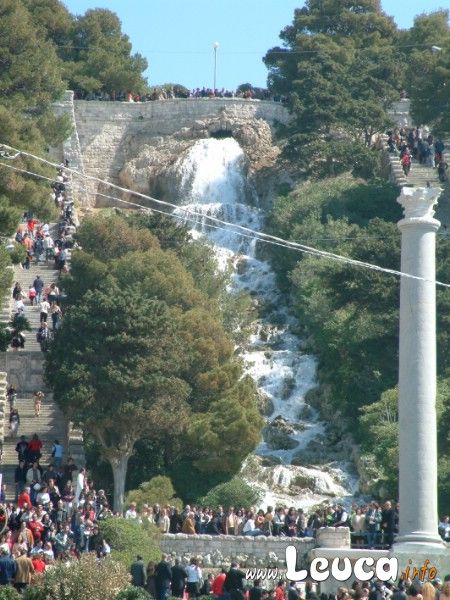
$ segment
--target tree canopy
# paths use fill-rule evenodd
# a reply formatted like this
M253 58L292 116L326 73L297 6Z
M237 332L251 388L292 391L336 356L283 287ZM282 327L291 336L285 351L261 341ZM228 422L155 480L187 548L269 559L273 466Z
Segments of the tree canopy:
M286 139L285 156L297 160L305 173L332 175L351 167L353 158L364 145L370 145L372 135L384 130L390 121L386 111L398 94L400 77L400 65L395 51L396 29L392 19L382 13L379 0L366 0L361 2L333 0L308 0L303 8L296 9L292 25L286 27L280 35L284 45L270 49L263 59L269 70L268 82L271 90L287 97L293 119L283 132ZM345 147L352 144L352 157L345 152Z
M450 41L449 10L444 10L416 17L413 27L404 35L405 48L412 47L406 61L408 65L406 84L407 89L412 102L412 114L415 121L420 124L428 124L437 135L443 136L450 134L450 88L448 84L450 77Z
M122 507L128 461L138 440L145 439L152 449L154 460L161 459L166 471L173 469L178 462L187 461L198 473L211 471L227 474L236 472L242 460L258 443L262 421L257 408L255 386L250 379L242 376L242 364L235 358L232 340L225 332L219 305L196 286L194 279L173 250L160 250L158 239L147 229L136 229L124 215L101 214L84 220L77 236L84 249L74 253L72 270L66 281L69 309L47 355L46 377L54 392L55 398L69 418L91 434L99 444L103 458L109 462L113 470L115 486L115 508Z
M397 486L397 471L395 467L397 448L397 395L394 389L398 378L398 326L399 282L393 277L329 260L299 255L283 248L273 251L273 263L284 289L290 293L295 312L311 337L312 350L318 357L318 372L321 390L310 395L308 399L319 407L325 418L334 415L332 426L350 430L364 452L375 456L385 491L395 497ZM393 185L357 180L347 174L336 178L301 184L290 194L278 198L274 204L270 221L271 230L278 235L319 248L382 266L399 270L400 262L400 237L396 225L402 214L395 197L399 194ZM439 492L442 510L448 511L449 466L448 415L450 405L448 389L450 343L448 325L449 296L447 290L437 289L439 402L438 442L440 459ZM450 280L449 239L438 238L437 252L438 278L445 281Z

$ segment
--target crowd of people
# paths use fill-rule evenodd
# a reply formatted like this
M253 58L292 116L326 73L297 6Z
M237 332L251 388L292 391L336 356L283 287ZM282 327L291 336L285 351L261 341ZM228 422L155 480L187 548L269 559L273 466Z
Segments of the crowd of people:
M26 252L25 258L22 264L23 269L29 270L31 264L43 265L53 261L55 269L61 274L67 271L68 251L74 246L73 235L75 230L73 201L66 197L66 187L68 180L68 173L64 170L69 166L66 160L58 169L56 179L51 185L53 201L60 212L58 227L55 235L47 221L40 222L30 210L23 214L22 220L16 231L15 241L23 246ZM14 308L12 320L14 327L12 334L11 346L14 351L25 348L26 335L23 329L25 322L19 317L26 317L26 302L31 306L39 306L40 314L40 324L35 336L41 347L42 351L46 352L52 333L48 326L50 316L53 332L58 328L62 317L62 310L61 306L63 297L56 282L52 281L46 282L40 275L36 275L32 283L27 289L23 289L20 283L16 282L12 291L12 296L14 303Z
M412 159L416 160L421 164L431 168L436 168L441 182L445 182L447 178L448 165L445 161L444 156L445 144L440 138L436 138L421 127L415 128L398 128L393 131L389 131L387 143L389 152L398 154L400 159L405 176L408 176L411 169Z
M140 554L130 568L133 586L145 588L154 600L168 600L169 596L187 599L208 596L215 600L450 600L450 575L445 576L444 581L437 577L431 581L422 582L418 579L402 578L397 582L384 583L374 579L367 582L355 581L349 588L340 586L334 594L318 593L314 582L308 579L305 584L279 579L276 587L270 586L270 581L256 579L252 582L248 580L246 571L240 569L237 562L231 563L230 569L223 569L217 574L210 572L205 576L197 559L192 557L189 565L183 566L177 558L172 562L171 558L164 554L160 562L149 562L146 567Z
M252 509L229 507L225 511L221 505L216 510L206 507L186 505L182 511L173 506L144 505L141 511L137 510L136 502L131 503L124 517L142 522L147 521L155 525L164 533L172 533L220 535L309 537L315 537L319 528L326 527L350 527L353 547L385 548L392 546L395 536L398 532L399 504L386 501L382 506L376 502L358 506L355 502L348 511L341 505L328 506L318 510L314 510L307 514L300 508L276 507L268 506L266 510L253 508ZM445 515L439 525L439 532L445 541L450 541L450 526L449 517Z
M110 548L99 531L98 521L111 514L109 503L103 490L96 491L84 467L78 467L70 456L63 464L64 449L57 439L52 445L52 462L44 469L40 463L43 447L38 435L34 434L29 441L22 435L16 446L18 462L14 475L16 494L15 502L6 502L4 487L0 499L0 585L12 584L19 590L31 583L34 573L41 573L52 566L57 559L72 560L87 552L95 552L99 558L109 553Z
M77 92L75 98L82 100L111 101L134 102L146 102L158 100L163 100L179 98L238 98L264 100L279 102L286 102L286 98L279 95L273 95L268 89L248 87L248 89L240 90L215 89L207 87L197 88L190 90L180 85L172 86L160 86L147 93L142 94L130 92L132 91L118 93L113 96L105 92L96 92L87 93Z

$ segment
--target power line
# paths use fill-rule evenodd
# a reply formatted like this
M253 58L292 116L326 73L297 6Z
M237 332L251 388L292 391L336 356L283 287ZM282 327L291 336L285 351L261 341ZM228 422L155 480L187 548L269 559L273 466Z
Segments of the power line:
M429 280L424 278L384 267L315 248L299 243L287 240L240 225L231 223L209 215L205 215L194 210L165 201L157 199L142 193L122 187L102 179L92 176L82 174L75 170L65 167L67 171L80 178L95 181L124 193L131 194L172 209L185 211L188 216L192 214L203 220L207 219L220 226L216 228L235 234L242 233L244 237L248 237L301 252L306 254L329 259L346 264L392 275L428 282L446 288L450 288L450 284L438 281ZM4 147L54 167L58 168L60 165L43 158L10 146L6 144L0 143ZM126 204L146 210L152 210L151 208L134 202L113 198ZM205 224L211 227L211 222Z

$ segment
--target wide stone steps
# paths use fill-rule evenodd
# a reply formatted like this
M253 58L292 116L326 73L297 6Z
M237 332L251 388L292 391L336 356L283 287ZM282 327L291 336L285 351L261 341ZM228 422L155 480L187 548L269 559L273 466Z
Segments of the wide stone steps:
M51 393L46 395L42 403L39 417L35 417L34 403L32 394L21 395L20 390L15 404L20 416L20 424L17 437L10 437L8 417L5 419L3 452L2 463L3 481L6 485L7 497L12 499L15 490L14 483L14 472L18 462L18 456L15 449L18 440L21 435L25 435L29 441L36 432L43 443L41 463L44 467L51 461L51 450L53 442L57 438L64 446L66 442L66 435L65 420L63 414L53 401ZM5 413L9 414L9 405Z
M15 448L20 435L25 435L28 441L36 433L43 443L41 465L47 466L51 460L51 450L54 440L58 439L64 447L66 457L68 455L66 419L53 400L52 394L46 390L42 379L41 366L44 356L41 351L40 345L36 340L36 334L40 324L40 310L39 305L31 305L28 296L28 290L38 274L43 281L45 289L50 283L58 282L58 272L54 266L54 260L36 263L34 259L29 269L22 269L20 265L14 268L13 285L18 281L27 297L24 301L25 307L25 316L30 323L31 331L24 332L25 336L25 352L19 350L15 352L8 348L12 360L12 354L16 354L15 360L21 356L20 360L24 362L24 367L31 362L35 365L37 356L37 370L33 371L33 384L27 379L23 380L25 385L17 387L17 397L15 405L20 415L20 423L18 431L18 437L11 438L9 428L9 402L5 406L5 416L3 429L4 439L3 444L2 471L3 481L6 485L7 499L13 499L15 494L14 471L18 464L18 458ZM36 417L34 408L33 388L45 392L45 397L41 405L40 417ZM3 309L3 319L7 315L12 316L14 312L14 302L11 294ZM55 239L57 232L57 225L53 224L50 227L51 234ZM47 321L51 330L52 324L50 314Z
M24 300L25 308L25 316L30 323L31 331L25 332L25 350L30 351L41 351L40 345L36 339L36 333L40 326L40 312L39 305L31 305L30 301L28 300L28 291L37 275L44 281L45 287L50 283L57 282L58 276L58 271L54 269L54 263L42 264L37 265L33 263L28 270L17 267L14 271L14 283L19 282L23 291L27 296ZM52 327L50 314L47 320L50 328ZM11 316L14 311L14 301L11 305Z
M389 154L389 159L393 175L396 182L399 187L407 186L418 187L427 187L428 183L432 187L438 187L442 186L437 173L437 169L423 165L414 159L412 161L411 168L409 174L405 177L399 156L391 154Z

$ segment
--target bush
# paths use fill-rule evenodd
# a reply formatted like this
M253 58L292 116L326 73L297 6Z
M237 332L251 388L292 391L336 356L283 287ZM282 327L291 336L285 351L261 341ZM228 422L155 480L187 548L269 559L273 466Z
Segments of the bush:
M27 255L27 251L25 247L21 244L14 242L13 247L9 251L10 259L13 265L21 264L24 263L25 259Z
M0 587L0 600L20 600L21 597L17 591L13 587L8 585L4 587Z
M57 562L53 568L47 571L37 582L35 586L28 588L22 597L26 600L81 600L115 600L119 592L128 587L130 578L128 571L124 566L110 558L98 561L94 554L83 554L79 560L75 560L68 566L63 562Z
M173 505L179 508L181 507L182 503L180 499L175 497L175 491L170 478L163 476L156 476L149 481L141 483L138 489L130 490L126 497L126 504L133 502L135 502L140 510L145 503L151 506L156 504L165 505Z
M105 520L100 523L100 530L106 541L111 547L111 557L121 563L128 570L135 559L138 552L143 558L144 562L151 561L159 561L161 554L159 543L160 532L157 528L149 523L142 525L134 520L112 517Z
M151 596L143 588L131 586L125 590L121 591L117 596L115 600L150 600Z
M218 485L210 490L206 496L202 499L201 503L206 506L217 507L220 505L226 507L230 506L241 507L249 507L257 504L261 498L261 492L248 485L240 476L236 476L227 482Z

